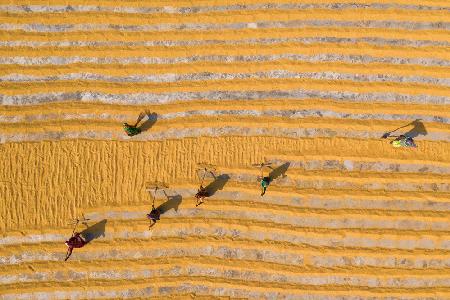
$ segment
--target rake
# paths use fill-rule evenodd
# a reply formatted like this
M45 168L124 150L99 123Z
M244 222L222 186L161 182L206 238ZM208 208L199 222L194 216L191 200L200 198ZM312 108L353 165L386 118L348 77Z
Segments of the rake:
M152 208L154 208L155 199L156 197L156 193L158 190L162 190L165 191L163 190L170 187L166 184L167 183L156 181L155 182L151 182L146 184L147 188L146 189L149 193L152 198ZM153 191L153 194L150 192Z
M199 171L203 170L203 176L202 176L200 185L202 186L204 182L205 177L207 172L210 172L214 177L213 171L216 171L216 166L212 165L213 164L202 163L198 163L197 166L196 172L200 179L200 175L199 177L198 172Z
M74 234L77 226L78 225L80 221L86 226L88 226L87 221L91 220L86 218L85 217L83 213L82 215L82 219L77 218L72 220L68 225L70 225L74 226L74 228L72 234Z
M253 167L258 168L259 168L261 172L261 179L264 178L263 173L263 169L264 167L268 167L271 168L272 164L272 162L268 162L265 160L267 162L264 162L250 165Z
M422 119L416 119L416 120L408 124L397 128L397 129L384 133L382 137L383 138L385 139L391 136L391 134L392 133L398 130L409 126L415 123L416 122L420 121ZM392 136L393 137L398 137L396 136Z

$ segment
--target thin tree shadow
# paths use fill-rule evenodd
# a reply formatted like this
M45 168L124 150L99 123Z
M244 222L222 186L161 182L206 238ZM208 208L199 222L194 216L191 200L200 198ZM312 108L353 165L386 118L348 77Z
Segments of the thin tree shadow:
M156 122L157 120L157 113L153 112L154 113L146 112L145 113L148 117L148 119L139 127L142 132L146 131L152 127Z
M107 221L106 219L103 220L87 228L80 233L80 234L84 239L87 243L102 236L104 237L105 235L105 229Z
M287 176L285 174L288 169L290 165L290 162L287 162L272 170L269 174L270 181L272 181L281 176L283 177L283 178Z
M168 196L166 193L167 201L157 207L157 210L162 214L172 209L173 209L178 212L178 208L182 201L182 196L180 195Z
M420 135L427 135L427 131L424 125L421 121L421 119L417 119L412 122L389 132L384 133L382 137L383 138L388 138L394 132L398 130L409 126L411 125L415 126L412 129L402 135L408 136L412 138L415 138Z
M215 178L213 182L212 182L205 188L209 196L213 196L218 190L222 190L223 188L230 178L230 176L226 174L222 174L220 175L213 178Z

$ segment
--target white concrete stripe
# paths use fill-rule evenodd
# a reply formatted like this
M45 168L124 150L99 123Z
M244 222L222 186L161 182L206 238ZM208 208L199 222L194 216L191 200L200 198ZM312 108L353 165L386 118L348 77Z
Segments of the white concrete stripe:
M192 14L214 12L243 12L255 10L298 10L319 9L336 10L359 9L368 9L385 10L392 9L418 11L450 11L449 7L423 5L408 5L393 3L372 3L368 4L358 3L285 3L268 2L270 3L244 4L209 6L173 7L174 6L152 7L101 6L95 5L19 5L0 5L0 12L21 13L60 13L83 12L106 12L136 14Z
M144 287L136 288L111 288L103 290L86 290L76 289L47 292L11 293L4 295L4 300L26 300L38 298L39 299L82 299L113 298L121 299L134 298L146 298L154 296L177 297L181 295L184 297L189 294L207 297L227 297L243 299L271 299L302 300L372 300L377 298L378 294L368 296L366 292L351 291L343 292L335 292L330 289L328 293L319 293L302 290L296 293L291 291L273 290L267 288L263 291L259 289L255 291L253 288L245 286L220 286L212 284L185 282L183 283L168 283L164 285L159 284L155 286L150 283ZM392 295L388 296L390 300L417 300L418 296L414 294L410 295L406 294L402 294L397 296ZM428 298L423 299L434 299L437 293L430 293Z
M435 29L450 30L450 22L413 22L389 20L346 21L330 20L295 20L291 21L270 21L250 22L228 23L219 24L215 23L186 23L168 24L164 23L148 25L128 25L106 24L57 24L53 25L49 24L18 24L4 23L0 24L0 30L5 30L9 31L16 30L21 30L29 32L63 32L86 31L99 31L103 30L126 31L164 31L175 30L179 31L196 30L222 30L231 29L235 30L247 28L294 28L317 27L343 27L368 28L382 28L395 29L418 30L431 30Z
M141 231L137 230L129 231L105 231L105 235L94 241L110 242L116 239L162 239L186 237L209 238L220 240L240 240L249 241L288 243L295 246L338 248L350 248L396 250L406 250L410 251L419 250L448 252L450 248L449 235L430 236L426 235L410 236L401 236L384 233L380 234L328 233L321 233L299 232L295 230L282 230L271 228L231 224L221 224L213 223L204 224L200 221L192 224L173 224L166 226L157 226L152 230ZM64 255L64 248L59 252L52 253L48 251L34 252L25 250L24 252L0 257L0 265L16 264L40 260L60 260ZM80 258L86 256L88 260L103 259L109 256L105 251L97 253L91 252L80 253ZM61 244L67 238L61 239Z
M126 259L152 259L166 257L212 257L222 259L233 259L250 260L291 265L304 265L304 255L310 257L309 265L320 268L353 267L407 268L422 269L438 269L450 267L450 256L431 256L415 254L404 255L392 254L375 255L350 253L346 255L339 251L334 254L324 253L311 254L310 251L304 254L301 250L293 253L289 250L273 250L260 245L256 248L252 247L231 247L212 243L207 246L202 245L197 247L191 244L186 246L181 243L165 247L158 247L147 249L140 248L131 250L119 249L110 250L104 249L97 251L93 249L88 252L75 252L72 259L83 261ZM64 259L64 249L58 252L40 251L19 252L8 256L0 257L0 265L13 265L36 261L60 261ZM54 241L63 243L67 236Z
M195 92L153 93L115 94L107 94L99 92L82 91L69 93L61 92L57 92L38 94L9 96L0 94L0 103L3 105L20 105L46 103L58 101L67 101L98 102L133 105L136 104L163 104L181 101L200 100L218 101L235 100L244 100L289 99L301 101L308 99L324 99L338 101L365 103L364 102L422 104L427 104L446 105L450 104L450 97L425 95L409 95L393 93L359 93L339 91L297 90L276 90L274 91L217 91Z
M122 58L118 57L84 57L80 56L62 57L58 56L30 57L24 56L0 57L0 64L9 65L62 65L81 63L104 64L168 64L175 64L199 62L249 62L272 61L286 60L308 62L314 63L321 62L339 62L363 64L378 63L384 63L398 65L406 65L437 66L446 67L450 66L450 61L446 60L431 58L411 58L389 57L376 57L365 55L343 55L327 53L313 55L291 54L261 55L245 55L239 56L219 55L193 56L172 58L156 57L126 57Z
M420 164L416 163L410 163L406 160L405 163L392 163L385 161L365 161L367 160L362 161L357 158L338 158L340 157L321 159L310 158L302 160L299 156L298 160L288 160L277 158L271 158L274 156L269 156L271 157L270 161L277 165L280 165L289 162L290 164L290 168L300 168L308 171L313 170L325 170L352 171L369 172L367 171L378 172L389 172L412 173L421 173L450 174L450 167L432 165L425 162Z
M250 39L228 40L170 40L138 41L131 42L121 41L71 41L68 39L64 41L0 41L0 47L79 47L133 47L144 46L146 47L161 46L171 47L176 46L194 46L217 45L236 45L259 44L263 44L267 45L283 43L322 44L330 43L351 44L358 44L363 43L380 46L388 45L393 46L426 47L450 47L450 42L446 41L421 40L405 39L388 39L380 37L347 38L337 37L333 37L330 31L329 36L323 37L287 38L258 38Z
M294 187L300 189L312 189L319 190L323 189L342 190L388 191L402 191L406 193L414 191L443 192L450 192L450 180L443 179L440 181L432 182L423 180L423 182L418 183L412 180L406 183L404 179L398 179L397 182L379 182L375 178L369 183L360 183L356 182L350 178L343 175L338 179L334 177L328 178L321 178L311 177L306 174L304 176L296 175L294 179L289 176L285 178L276 179L273 184L277 186ZM259 183L260 177L252 174L228 173L230 180L234 181L252 183ZM321 175L325 177L327 175Z
M209 220L220 219L238 219L244 221L270 222L279 225L288 225L300 228L317 229L329 229L331 233L333 229L360 229L362 233L366 230L389 230L389 232L410 230L415 231L428 231L431 236L434 231L447 232L450 236L450 222L444 218L423 219L418 217L416 218L409 216L381 216L345 215L345 218L335 215L320 215L309 213L311 216L299 215L294 215L281 211L276 211L259 207L258 212L250 209L228 209L222 208L219 210L209 209L183 208L176 211L172 209L163 214L163 219L174 219L196 217ZM144 212L136 212L112 211L114 212L96 213L97 214L90 213L88 218L94 221L103 219L114 220L141 220L146 217Z
M369 138L374 139L379 139L385 132L375 132L337 129L333 128L288 128L271 126L270 128L260 127L249 127L229 126L202 128L170 128L160 132L146 131L133 137L129 137L122 132L120 123L118 123L117 130L113 131L92 130L80 131L61 131L58 129L54 131L49 130L44 133L22 133L20 132L0 134L0 143L15 142L25 142L49 140L82 139L113 140L122 140L151 141L169 139L180 139L190 137L211 136L215 137L222 136L268 136L297 138L314 137L341 137L365 139ZM434 132L426 135L425 137L416 140L419 148L422 140L450 142L450 133L444 133ZM416 149L399 149L399 151L413 151ZM430 190L436 188L430 186ZM441 188L435 187L439 190Z
M341 80L361 82L384 82L413 83L428 84L446 86L450 86L450 78L437 78L422 76L401 76L385 74L374 74L372 75L334 72L329 71L325 72L296 72L280 69L263 72L245 73L214 73L208 72L181 74L169 73L154 75L155 74L119 76L114 76L91 73L72 73L57 75L41 76L27 75L14 73L2 76L0 76L0 82L31 82L35 81L44 82L49 82L57 80L63 80L67 81L74 80L102 81L113 82L147 82L162 83L188 81L221 80L250 79L265 79L269 78L280 79L306 79L329 80Z
M139 268L128 270L109 269L107 268L93 271L71 270L70 272L58 271L54 272L48 271L40 271L33 273L23 273L16 275L6 275L4 281L11 283L34 283L51 281L54 282L65 282L83 280L127 280L150 279L154 277L178 277L176 276L217 278L265 283L272 283L281 285L286 284L306 285L311 286L334 285L357 288L363 287L374 288L425 288L446 286L450 285L450 277L444 275L422 276L413 275L407 276L400 276L392 275L387 277L382 274L376 275L356 274L352 275L346 274L320 274L283 272L272 270L253 270L248 268L234 268L231 266L218 266L210 265L206 266L193 262L192 264L183 266L159 266L159 268Z
M434 122L444 124L450 124L450 118L430 115L412 114L414 115L398 114L381 114L354 113L338 112L333 110L315 109L310 109L268 110L191 110L174 112L163 114L157 114L150 115L144 121L148 119L152 120L169 120L177 118L184 118L196 116L238 116L261 117L279 117L291 119L314 118L334 118L356 120L393 120L409 122L419 119L423 122ZM119 122L128 122L130 117L129 114L90 113L49 113L47 114L17 115L0 115L0 122L14 123L40 121L65 120L113 120Z

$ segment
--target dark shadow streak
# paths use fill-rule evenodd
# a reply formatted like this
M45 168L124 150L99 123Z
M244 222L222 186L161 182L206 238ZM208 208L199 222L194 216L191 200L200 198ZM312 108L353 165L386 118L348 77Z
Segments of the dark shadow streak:
M157 115L155 112L151 113L146 112L148 119L139 127L142 132L146 131L152 127L156 122L157 120Z
M169 196L166 195L168 200L156 208L162 214L172 209L173 209L178 212L178 208L182 201L182 197L181 195Z
M424 125L420 120L421 119L418 119L410 123L414 125L414 128L404 134L404 135L414 138L420 135L427 135L427 131Z
M103 220L87 228L80 233L83 238L88 243L93 240L98 238L101 236L105 237L105 229L107 221L106 219Z
M270 178L270 181L272 181L281 176L283 177L283 178L287 176L285 174L288 169L290 165L290 162L287 162L283 164L270 172L268 177Z
M213 196L218 190L222 190L223 188L230 178L230 176L226 174L223 174L214 178L216 179L212 182L205 188L209 195L209 196Z
M403 134L403 135L408 136L412 138L415 138L420 135L427 135L427 131L424 125L421 121L421 119L416 119L416 120L410 123L400 127L392 131L384 133L382 137L383 138L388 138L394 132L402 128L412 125L414 125L414 127L409 131Z

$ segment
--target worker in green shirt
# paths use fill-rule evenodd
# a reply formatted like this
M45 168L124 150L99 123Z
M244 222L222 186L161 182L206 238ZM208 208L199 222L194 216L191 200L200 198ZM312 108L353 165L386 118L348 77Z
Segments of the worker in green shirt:
M263 177L263 179L261 181L262 192L261 195L262 196L265 194L266 190L269 185L271 180L270 177Z
M127 123L123 123L123 128L127 135L130 136L130 137L141 133L141 128L137 127L140 122L145 116L146 115L145 113L141 113L138 118L135 124L133 125L131 125Z
M135 125L130 125L127 123L123 123L123 128L125 132L126 132L129 137L130 135L130 137L138 134L141 133L141 129L139 128Z
M253 164L251 165L254 167L256 167L260 169L261 175L258 179L258 181L261 180L260 183L262 190L261 195L262 197L265 193L267 188L273 179L270 174L268 176L264 176L264 170L263 172L264 167L266 167L272 170L272 173L274 169L273 168L271 165L273 163L269 162L261 162L263 163Z

